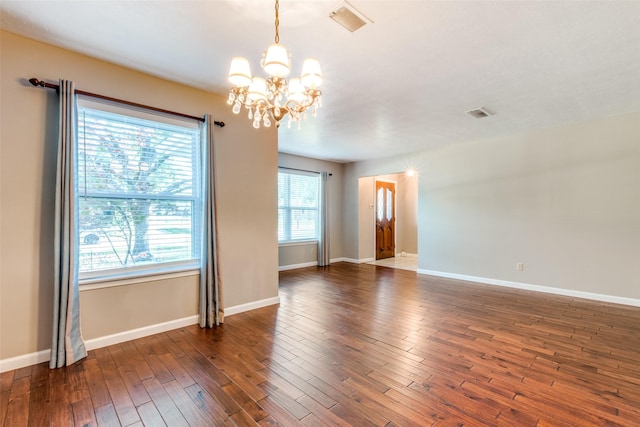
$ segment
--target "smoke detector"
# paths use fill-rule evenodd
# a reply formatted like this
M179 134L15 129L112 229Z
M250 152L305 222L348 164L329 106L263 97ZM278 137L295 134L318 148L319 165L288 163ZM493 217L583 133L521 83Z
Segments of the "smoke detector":
M360 12L355 7L345 0L329 12L329 17L349 31L354 32L368 23L373 23L373 21Z
M466 112L468 114L475 118L482 118L487 117L493 115L493 114L484 107L480 107L480 108L473 109Z

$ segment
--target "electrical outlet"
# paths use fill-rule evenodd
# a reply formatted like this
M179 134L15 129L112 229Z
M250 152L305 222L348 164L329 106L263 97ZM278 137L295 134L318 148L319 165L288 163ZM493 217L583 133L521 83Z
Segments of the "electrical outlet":
M519 271L523 271L524 269L524 264L522 262L518 262L516 265L516 270Z

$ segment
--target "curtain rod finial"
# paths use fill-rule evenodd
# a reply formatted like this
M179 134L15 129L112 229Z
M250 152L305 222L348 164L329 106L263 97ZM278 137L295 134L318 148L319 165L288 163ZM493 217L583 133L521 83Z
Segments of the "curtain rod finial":
M43 86L45 85L43 81L41 81L36 78L32 78L28 81L34 86Z

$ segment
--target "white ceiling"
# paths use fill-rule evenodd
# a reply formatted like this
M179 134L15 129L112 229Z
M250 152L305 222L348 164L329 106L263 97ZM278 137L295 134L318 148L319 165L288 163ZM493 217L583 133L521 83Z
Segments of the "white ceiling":
M565 123L640 110L640 1L388 1L350 0L353 5L374 22L352 34L327 17L330 11L341 3L337 0L280 0L280 42L290 50L296 71L308 55L320 59L325 77L323 104L317 116L302 123L302 130L279 128L279 151L345 162L412 152L450 144L524 132ZM254 74L260 75L258 63L263 50L273 42L273 0L165 1L5 1L0 2L2 29L226 96L229 87L226 77L231 56L245 56L251 61ZM464 113L468 110L483 106L496 115L477 120ZM223 119L229 112L216 112L216 118ZM33 76L51 80L61 76Z

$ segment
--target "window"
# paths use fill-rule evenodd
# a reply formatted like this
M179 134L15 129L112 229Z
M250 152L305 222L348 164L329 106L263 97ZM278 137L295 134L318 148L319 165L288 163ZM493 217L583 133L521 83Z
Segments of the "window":
M79 270L81 279L122 275L185 265L196 265L199 258L201 205L201 135L199 122L160 115L123 106L78 98L78 141L77 198L79 214Z
M278 175L278 241L282 243L300 241L317 240L319 236L319 196L320 178L317 173L309 173L280 169Z

